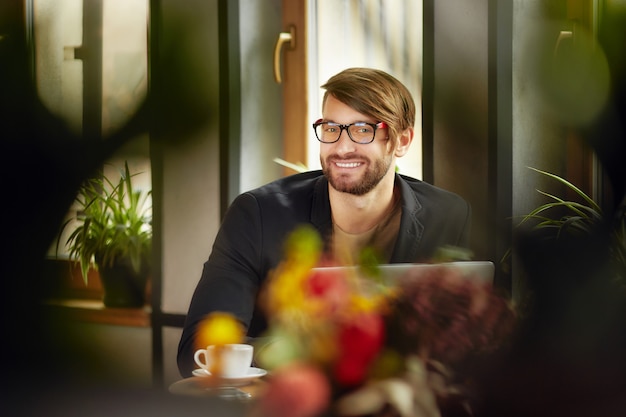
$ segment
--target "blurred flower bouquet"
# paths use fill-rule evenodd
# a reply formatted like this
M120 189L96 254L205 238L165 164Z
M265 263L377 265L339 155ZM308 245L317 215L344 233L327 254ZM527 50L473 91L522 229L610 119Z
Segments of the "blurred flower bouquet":
M508 300L497 295L492 287L465 278L455 270L444 267L431 269L417 277L406 276L399 285L388 286L376 271L376 267L335 270L322 274L315 267L332 266L333 262L322 257L322 242L314 230L302 228L293 233L287 243L285 258L269 277L260 298L269 320L268 338L273 341L258 351L258 363L272 372L265 391L252 415L278 417L349 416L444 416L447 404L453 404L471 415L472 384L466 365L500 349L511 335L515 324L515 313Z

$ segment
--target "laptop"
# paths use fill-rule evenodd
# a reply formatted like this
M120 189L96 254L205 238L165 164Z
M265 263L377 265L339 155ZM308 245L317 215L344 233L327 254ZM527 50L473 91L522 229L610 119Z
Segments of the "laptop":
M426 271L433 268L445 267L454 269L460 272L464 277L484 283L493 283L495 271L494 263L490 261L455 261L453 262L435 263L431 264L421 263L411 263L383 264L378 266L379 269L385 282L391 285L401 281L408 271L411 271L411 277L420 277L419 271ZM336 266L332 267L322 267L314 268L314 270L322 273L326 272L349 271L352 273L359 273L359 266Z

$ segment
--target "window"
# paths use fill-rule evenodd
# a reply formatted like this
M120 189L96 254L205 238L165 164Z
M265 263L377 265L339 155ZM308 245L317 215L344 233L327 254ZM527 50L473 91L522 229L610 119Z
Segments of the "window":
M89 133L90 137L103 138L125 123L146 97L148 82L147 59L147 38L148 0L126 0L122 2L103 1L97 2L78 0L32 0L35 52L35 74L39 96L49 110L67 122L77 135ZM143 172L132 179L137 188L150 189L151 177L148 138L148 133L129 142L110 162L112 167L104 166L105 172L109 177L128 160L130 172ZM65 242L72 228L68 226L60 242ZM56 243L49 249L49 256L56 257ZM77 211L73 208L67 216L75 216ZM65 255L64 248L59 246L60 255Z
M414 141L408 154L397 161L400 172L418 178L422 178L421 108L422 48L422 0L390 0L386 1L362 0L283 0L283 32L294 28L295 48L286 48L283 52L282 75L284 108L284 158L291 163L303 163L311 169L319 168L318 143L310 126L320 116L323 91L319 88L331 76L345 68L359 66L375 67L387 71L405 84L411 92L416 103L416 120ZM304 143L294 144L294 138L303 138Z

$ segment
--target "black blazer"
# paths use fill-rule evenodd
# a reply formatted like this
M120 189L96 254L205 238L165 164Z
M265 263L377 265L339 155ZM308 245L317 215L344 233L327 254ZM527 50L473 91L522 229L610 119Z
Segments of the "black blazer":
M248 337L257 337L266 329L266 323L263 314L255 308L258 292L270 270L277 266L283 256L283 242L286 236L299 225L310 224L318 230L327 244L332 230L331 213L328 190L328 183L321 171L317 170L286 177L240 195L235 199L227 211L191 301L178 350L178 365L182 376L189 376L195 367L193 359L195 329L200 321L211 311L225 311L234 314L246 327ZM443 245L468 246L471 210L468 203L459 196L419 180L396 174L396 184L400 186L402 206L400 229L390 262L395 263L428 261L434 254L435 250Z

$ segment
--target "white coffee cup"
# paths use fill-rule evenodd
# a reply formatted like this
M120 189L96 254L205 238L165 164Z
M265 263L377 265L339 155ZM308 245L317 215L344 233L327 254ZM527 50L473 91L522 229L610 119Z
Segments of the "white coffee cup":
M199 367L211 373L215 372L216 357L219 353L220 358L218 376L226 378L237 378L246 376L252 362L253 356L253 346L246 344L228 344L217 347L212 345L206 348L197 350L194 354L194 360Z

